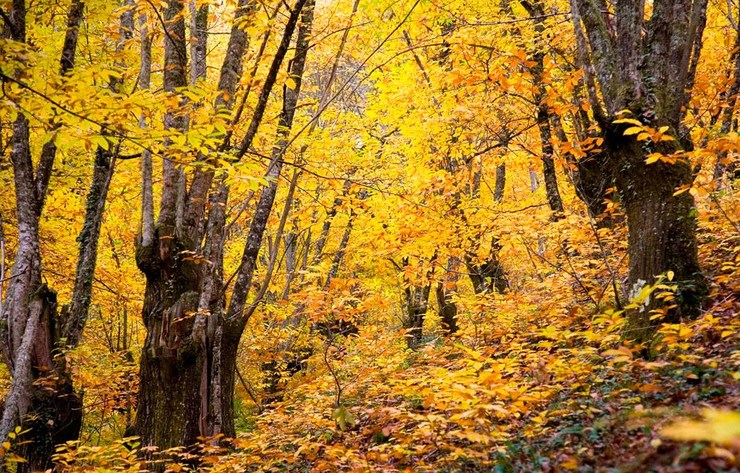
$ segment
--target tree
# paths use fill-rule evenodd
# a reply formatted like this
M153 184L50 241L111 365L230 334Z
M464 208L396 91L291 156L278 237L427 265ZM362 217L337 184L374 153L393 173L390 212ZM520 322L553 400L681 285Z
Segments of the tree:
M655 1L647 20L644 2L617 1L613 22L605 5L593 0L573 0L572 13L583 22L589 50L581 52L591 58L602 101L594 111L603 134L607 168L614 176L629 228L629 263L628 292L635 296L645 285L654 284L657 275L673 272L677 289L677 308L668 311L665 321L697 316L707 288L698 262L696 233L696 211L693 197L687 192L676 192L692 183L691 167L686 153L692 149L691 139L682 122L690 94L686 87L693 81L690 65L701 52L696 41L706 19L706 0ZM663 305L653 298L642 307L630 313L626 336L637 341L647 342L655 331L650 311Z
M57 294L42 281L42 260L39 237L39 224L49 188L49 182L57 153L54 137L44 143L35 170L31 157L29 119L20 112L14 123L12 158L16 196L16 213L18 224L19 242L14 261L11 283L4 301L1 328L5 361L12 369L12 388L4 403L0 435L4 441L13 427L20 425L30 433L19 451L26 461L19 467L19 471L32 471L49 468L56 444L77 439L82 423L82 395L75 390L64 353L80 343L90 306L100 233L107 196L118 152L109 142L96 146L92 179L87 195L85 215L82 229L78 237L79 249L73 289L70 303L57 312ZM83 2L73 1L67 14L66 31L60 62L59 80L66 81L75 64L78 36L85 6ZM26 39L26 8L24 2L14 2L12 24L7 25L12 40L23 44ZM127 11L121 16L121 37L118 47L133 34L133 12ZM117 93L120 83L114 80L109 83L110 92ZM49 126L54 134L62 126L52 120Z
M237 348L246 323L247 300L266 226L272 210L301 84L313 13L313 1L298 0L292 8L279 46L273 60L246 135L238 147L236 159L241 159L251 146L265 110L269 96L294 32L299 23L295 54L289 68L289 81L283 88L284 101L275 145L265 176L267 183L262 189L247 236L241 262L235 275L232 295L227 308L224 293L230 281L224 281L223 266L226 212L229 190L223 175L216 176L213 163L197 162L188 188L186 169L169 158L163 164L163 188L157 227L144 227L137 243L137 264L148 280L142 316L147 329L147 336L141 359L141 381L135 430L145 445L163 448L194 444L198 438L223 434L234 437L233 401ZM164 90L175 95L187 84L183 1L171 0L162 15L166 26ZM228 111L240 77L247 40L240 23L247 19L256 6L252 1L244 0L239 3L219 81L219 96L216 100L216 110ZM165 128L182 133L186 127L184 113L172 108L165 116ZM202 77L202 67L193 77ZM145 215L142 221L154 221ZM145 187L151 185L144 176Z

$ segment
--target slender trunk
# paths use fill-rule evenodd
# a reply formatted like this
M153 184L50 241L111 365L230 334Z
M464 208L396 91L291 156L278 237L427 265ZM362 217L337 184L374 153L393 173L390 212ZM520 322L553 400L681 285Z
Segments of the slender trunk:
M283 108L278 125L277 144L273 149L272 157L267 174L268 184L262 191L249 231L232 298L225 316L225 326L231 336L223 341L222 350L227 353L233 352L233 357L222 357L222 361L230 374L219 380L219 386L223 393L221 398L233 401L234 383L234 373L236 369L236 354L240 337L253 310L250 310L265 292L267 280L263 288L249 307L245 306L250 289L262 240L275 198L283 157L288 147L288 138L292 125L302 82L306 58L309 47L308 41L313 20L314 0L308 0L304 4L299 0L295 8L303 10L301 22L296 41L296 51L288 73L293 80L294 88L284 87ZM289 208L287 205L280 226L284 226ZM298 173L295 173L291 188L294 188ZM269 366L262 366L269 372L274 372Z
M733 80L725 95L727 103L722 112L722 119L720 133L724 136L731 131L736 107L740 93L740 32L736 32L735 42L731 59L733 66ZM718 189L722 188L723 182L729 171L733 171L732 166L728 166L728 153L724 151L718 154L714 170L713 177L715 185Z
M207 45L208 31L207 33L209 8L207 2L197 6L195 0L189 1L189 9L191 18L190 29L191 36L190 41L191 60L190 79L191 84L196 84L198 80L205 79L207 70Z
M315 265L320 262L326 245L333 220L347 195L350 189L352 183L351 176L345 180L342 189L342 196L337 196L334 200L330 209L327 213L327 216L323 223L319 236L316 241L316 246L314 250L314 254L312 264Z
M141 203L142 207L141 216L141 246L148 247L153 244L155 223L154 225L154 217L153 178L152 159L151 152L147 149L142 151L141 166L142 180ZM141 60L138 81L139 87L143 90L150 89L152 61L152 43L147 26L147 18L143 15L139 17L140 36L141 44L140 50ZM142 129L146 127L146 118L142 115L139 119L139 125Z
M606 208L607 191L610 181L609 174L598 154L595 156L587 150L588 155L580 160L575 157L572 152L566 152L564 156L576 194L586 205L589 215L595 220L598 227L607 227L614 223L603 215ZM562 125L560 116L555 113L552 117L552 124L559 141L565 143L569 141Z
M437 258L436 250L430 261L432 267L425 276L425 281L420 283L407 280L404 275L404 298L402 310L403 312L402 327L406 330L406 338L407 348L414 349L420 345L423 335L423 325L428 307L432 284L432 279L434 271L433 267ZM402 263L402 267L396 267L406 273L406 269L410 264L410 258L404 257Z
M65 357L57 351L76 347L80 342L83 329L87 321L92 294L92 285L97 259L98 245L106 199L114 168L111 153L99 147L96 153L95 167L87 198L86 212L82 230L78 236L79 252L74 287L70 304L63 307L60 314L56 318L56 306L49 301L56 301L56 295L44 286L43 296L48 306L42 313L34 348L35 380L46 379L32 389L32 400L29 412L29 443L24 445L20 453L28 462L24 467L31 471L51 467L51 457L57 444L77 439L82 425L82 394L75 391Z
M442 328L446 335L452 335L458 330L457 319L457 307L452 298L457 291L458 269L460 262L457 258L452 257L448 259L445 277L444 281L439 281L435 288L436 299L437 301L438 313L441 319Z
M409 285L404 291L405 300L403 310L404 310L403 327L407 331L406 336L407 348L414 349L420 345L423 335L423 325L428 306L429 297L431 290L431 282L422 286L413 285Z
M554 161L554 153L547 101L547 89L543 80L544 68L545 44L544 7L540 0L529 1L521 0L522 4L534 22L534 27L537 41L536 48L532 56L534 64L530 69L535 87L534 101L537 105L537 112L536 119L540 137L541 155L547 200L550 208L553 213L552 219L559 219L564 210L562 199L559 192Z
M18 471L35 471L49 468L55 444L77 439L81 427L82 409L81 397L75 392L63 356L52 356L56 349L67 347L67 331L56 318L56 293L41 283L41 257L38 236L39 224L56 154L56 148L52 140L43 146L35 173L31 161L29 127L28 120L22 115L15 121L11 157L15 178L19 241L13 269L13 276L3 305L2 324L3 353L13 378L0 423L0 439L5 439L9 431L17 424L31 430L18 450L27 462L18 466ZM98 193L94 181L88 200L88 211L80 244L77 277L73 295L73 303L78 302L69 336L74 347L77 343L86 317L91 288L81 282L94 267L98 234L91 230L90 202ZM74 66L79 26L84 10L84 3L75 0L68 11L66 32L60 62L60 75L64 77ZM13 40L25 42L25 6L23 0L13 3Z
M294 222L293 229L284 237L285 257L285 269L286 273L285 280L285 285L281 294L281 299L288 300L291 290L291 286L296 274L298 267L298 237L297 228Z
M506 170L505 163L500 163L496 168L495 182L494 195L494 202L501 202L504 196L506 181Z
M507 277L503 266L500 261L498 256L500 249L500 245L497 238L493 237L491 244L488 257L485 261L480 263L476 262L470 255L466 257L465 261L471 283L476 294L493 293L494 289L499 293L505 292L509 286Z

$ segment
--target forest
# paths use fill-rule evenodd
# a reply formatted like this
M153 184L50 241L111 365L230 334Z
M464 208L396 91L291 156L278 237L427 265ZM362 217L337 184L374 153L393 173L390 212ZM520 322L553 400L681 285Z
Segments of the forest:
M0 0L0 472L156 472L739 472L740 453L740 0Z

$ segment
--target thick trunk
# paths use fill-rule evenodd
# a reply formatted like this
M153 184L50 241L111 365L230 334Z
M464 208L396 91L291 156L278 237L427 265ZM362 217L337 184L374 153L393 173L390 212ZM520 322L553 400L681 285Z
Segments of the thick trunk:
M297 85L294 90L285 88L286 100L280 122L279 141L267 174L269 184L264 188L252 222L229 311L225 310L223 271L223 252L228 189L222 179L209 199L207 226L203 226L200 217L206 210L205 197L210 189L213 175L211 171L198 169L188 192L182 191L185 187L183 171L165 163L164 188L159 223L149 246L141 238L137 246L137 264L148 280L142 316L147 329L147 336L141 358L141 376L136 431L145 446L155 446L164 449L180 445L192 445L200 438L221 434L234 437L233 399L238 343L247 321L244 312L255 265L275 195L288 133L296 106L307 46L310 16L301 27L296 55L290 71ZM247 44L247 37L234 25L219 83L220 94L216 107L228 109L242 69L241 61ZM185 80L184 43L177 34L165 41L165 90L175 90ZM289 43L305 0L299 0L288 22L281 46ZM165 13L168 25L177 25L183 20L178 12L183 8L172 2ZM238 3L237 19L254 11L252 2L244 0ZM245 142L248 148L261 119L261 112L255 114ZM184 124L170 113L165 125L182 128ZM186 255L201 252L208 264L200 264ZM269 95L273 81L267 81L261 95ZM279 68L281 58L272 64Z
M168 448L177 445L192 445L201 434L199 426L201 369L205 360L205 348L199 340L193 340L189 335L193 327L193 316L198 310L201 267L193 262L182 259L182 252L193 251L192 243L187 245L176 237L173 227L162 225L155 234L153 246L137 248L137 264L146 276L147 282L142 315L147 332L140 363L140 387L135 432L141 436L144 445Z
M40 309L40 317L36 332L32 357L34 383L30 392L30 408L22 427L29 430L24 439L27 443L22 445L18 453L28 462L19 465L19 472L41 471L52 467L51 457L55 452L56 445L78 439L82 423L82 396L74 389L71 376L67 369L65 358L55 354L54 350L59 347L61 327L57 327L56 308L56 294L43 284L35 297Z
M674 195L677 188L689 184L692 178L690 166L686 162L645 164L645 155L642 144L631 137L622 136L623 127L619 127L606 135L605 147L611 158L617 160L616 182L626 214L629 231L628 243L629 273L627 288L630 296L636 296L643 286L654 284L657 276L672 271L674 275L673 280L677 285L677 307L668 311L665 318L650 321L651 310L666 307L654 295L639 308L630 312L625 337L641 342L647 342L661 322L675 322L685 317L689 319L698 315L702 298L706 295L706 283L701 273L697 253L696 228L696 211L693 198L689 192Z
M142 317L147 333L140 361L140 387L135 428L144 446L155 446L164 449L177 445L192 445L201 434L199 424L201 371L206 357L204 342L190 336L199 306L199 294L204 267L185 257L195 251L196 243L191 239L192 229L177 228L183 226L184 204L183 200L184 172L170 160L165 160L163 167L164 175L159 220L149 245L138 244L136 254L137 265L147 278ZM172 93L187 85L187 73L183 1L169 0L163 13L166 31L164 53L164 91ZM184 132L185 120L178 110L168 110L165 116L165 128Z
M678 187L690 185L692 181L690 165L682 158L673 164L660 162L645 164L647 150L668 155L691 147L689 134L684 132L682 124L690 94L686 89L693 81L692 65L698 58L707 0L657 0L651 4L652 13L646 22L643 3L637 9L626 3L616 7L616 31L612 32L607 26L606 13L594 3L586 0L573 0L572 7L574 21L582 20L593 63L594 76L598 80L606 113L598 121L605 135L604 149L626 212L629 234L628 248L629 262L628 291L634 296L644 284L654 284L656 276L672 270L678 291L675 309L669 309L652 297L639 308L629 312L625 337L642 342L650 341L662 319L650 320L651 309L667 309L666 320L698 316L701 300L708 290L698 263L696 235L696 212L693 199L688 192L673 195ZM671 135L679 141L654 143L638 141L632 136L624 136L625 125L616 126L613 122L623 109L631 110L634 117L654 128L667 125ZM586 46L583 40L578 46L585 57Z

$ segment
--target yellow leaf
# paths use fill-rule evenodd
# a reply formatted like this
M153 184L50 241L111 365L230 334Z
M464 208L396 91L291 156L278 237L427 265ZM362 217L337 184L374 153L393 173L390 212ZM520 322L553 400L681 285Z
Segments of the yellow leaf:
M100 135L95 135L90 138L90 141L101 148L107 150L109 149L110 145L109 141L104 137Z
M26 460L22 457L16 454L12 453L11 453L6 456L5 460L12 463L27 463L27 460Z
M652 153L648 154L646 161L645 159L646 164L651 164L657 162L663 156L659 153Z
M704 419L700 421L686 420L682 420L675 422L662 430L661 435L675 440L692 441L709 441L724 445L738 444L740 441L740 412L725 411L710 409L706 409L702 412Z
M640 126L636 126L628 128L624 131L623 135L625 136L634 135L642 132L643 128Z
M672 195L676 196L679 195L687 191L692 187L689 186L682 186Z
M570 470L574 470L578 469L579 463L577 458L573 456L568 456L565 460L560 463L560 467L561 466L566 469Z
M624 118L616 120L612 122L616 124L621 123L634 124L632 125L642 126L641 122L637 120L628 118Z
M290 77L288 77L285 82L285 86L290 89L293 90L297 89L296 88L296 83L294 79Z

